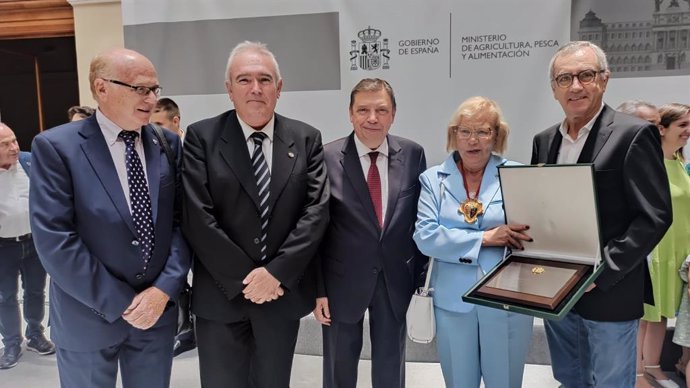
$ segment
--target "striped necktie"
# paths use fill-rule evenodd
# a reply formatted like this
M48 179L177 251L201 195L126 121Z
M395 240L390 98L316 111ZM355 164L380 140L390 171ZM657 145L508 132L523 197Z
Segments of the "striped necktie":
M259 204L261 227L261 241L260 245L262 262L267 258L267 234L269 210L268 200L270 193L269 187L270 183L270 172L262 148L262 144L267 135L262 132L254 132L250 137L254 142L254 148L251 159L254 173L257 183L259 198Z

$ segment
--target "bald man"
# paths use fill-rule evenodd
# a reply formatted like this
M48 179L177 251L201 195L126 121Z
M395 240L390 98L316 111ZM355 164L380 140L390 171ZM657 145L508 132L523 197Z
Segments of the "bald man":
M163 388L169 386L177 314L173 300L179 293L190 267L190 253L178 227L179 209L175 208L181 152L180 138L165 130L164 135L171 147L175 163L170 163L155 132L148 124L160 90L156 71L152 63L140 53L124 49L111 49L96 56L91 62L89 80L92 93L98 104L96 114L84 120L63 125L42 133L34 139L30 211L35 244L41 260L51 278L50 300L51 336L57 347L57 364L62 388L115 387L119 364L123 388Z

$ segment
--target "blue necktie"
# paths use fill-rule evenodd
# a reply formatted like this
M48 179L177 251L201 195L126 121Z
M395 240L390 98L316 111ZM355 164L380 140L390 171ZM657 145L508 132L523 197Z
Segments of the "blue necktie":
M268 136L262 132L255 132L250 137L254 142L254 148L251 160L254 173L256 179L259 196L261 229L261 261L267 259L267 232L269 213L269 207L268 200L270 192L269 188L270 180L270 172L262 150L263 139Z
M131 213L138 236L138 241L141 248L144 263L143 272L145 275L154 246L154 231L151 202L147 183L142 164L138 154L135 149L135 142L139 134L134 131L121 131L118 136L124 141L126 146L125 155L127 178L129 188L129 192Z

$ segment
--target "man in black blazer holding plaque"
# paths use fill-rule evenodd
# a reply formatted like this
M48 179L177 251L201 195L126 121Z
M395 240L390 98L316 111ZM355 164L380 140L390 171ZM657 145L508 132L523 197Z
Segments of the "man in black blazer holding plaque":
M589 387L634 387L636 374L636 339L639 318L643 315L643 302L651 302L651 283L645 258L664 235L672 220L670 193L663 160L658 129L648 122L616 112L602 101L610 74L604 52L591 42L572 42L563 46L554 54L550 64L550 80L554 97L561 104L566 119L535 136L531 162L553 164L594 163L596 190L604 258L606 268L562 321L545 321L554 377L566 388ZM569 198L563 198L566 207Z

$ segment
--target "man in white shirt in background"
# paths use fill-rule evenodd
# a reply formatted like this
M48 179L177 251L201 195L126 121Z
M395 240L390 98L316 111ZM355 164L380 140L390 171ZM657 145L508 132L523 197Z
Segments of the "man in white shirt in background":
M175 133L183 140L184 135L184 131L180 126L180 121L181 117L178 105L170 98L165 97L158 100L149 121Z
M28 350L35 351L42 355L55 353L55 345L45 338L42 322L45 315L45 298L46 272L40 262L33 243L29 220L29 183L30 153L20 151L15 134L8 126L0 122L0 332L5 349L0 359L0 370L15 367L22 353L21 317L17 296L19 275L22 279L24 320L28 323L25 333Z

